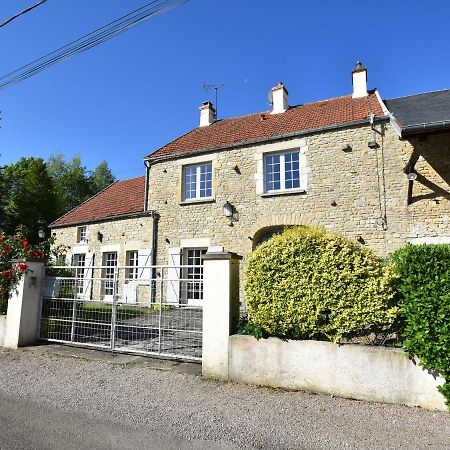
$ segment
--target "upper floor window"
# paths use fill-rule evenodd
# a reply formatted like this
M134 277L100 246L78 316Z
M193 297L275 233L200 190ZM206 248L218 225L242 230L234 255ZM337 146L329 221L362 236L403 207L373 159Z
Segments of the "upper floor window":
M87 237L87 228L86 226L82 226L77 228L77 242L82 242L86 241Z
M212 197L212 163L210 162L193 165L183 167L183 200L188 201L188 200L207 199Z
M298 150L279 153L269 153L264 156L264 190L266 193L292 190L296 189L300 189L300 174L299 159L300 153Z

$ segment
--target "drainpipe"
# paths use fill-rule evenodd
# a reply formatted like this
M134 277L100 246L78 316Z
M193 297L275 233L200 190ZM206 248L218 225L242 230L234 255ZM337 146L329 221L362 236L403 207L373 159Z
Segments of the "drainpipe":
M151 255L151 265L153 266L152 270L151 279L156 280L157 274L156 268L157 256L157 247L158 225L159 215L156 211L152 210L151 212L152 222L152 232ZM145 191L144 210L148 212L149 181L150 183L150 172L151 162L148 160L144 160L144 164L146 168ZM151 284L150 297L151 295L151 303L156 297L156 281L153 281Z
M144 160L144 164L146 168L145 183L144 205L144 211L147 211L148 209L148 203L149 183L149 173L151 164L149 160Z

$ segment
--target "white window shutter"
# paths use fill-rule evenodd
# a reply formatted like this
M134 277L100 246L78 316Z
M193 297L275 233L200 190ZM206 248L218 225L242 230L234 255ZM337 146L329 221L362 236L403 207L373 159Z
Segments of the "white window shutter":
M92 253L85 253L85 264L83 285L83 289L82 298L85 300L91 300L92 282L93 274L94 256L96 256Z
M151 249L142 249L138 251L138 266L137 279L143 282L149 283L152 275L150 265L151 267Z
M167 303L180 304L180 288L181 268L179 267L181 264L181 248L169 248L168 262L167 279L166 277L167 287Z

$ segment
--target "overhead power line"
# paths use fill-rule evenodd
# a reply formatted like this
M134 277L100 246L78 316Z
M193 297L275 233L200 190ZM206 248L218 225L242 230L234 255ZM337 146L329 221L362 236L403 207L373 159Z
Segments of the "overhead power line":
M164 13L181 5L188 2L190 0L155 0L125 15L104 26L69 43L51 52L36 60L0 77L0 89L6 88L30 77L61 61L83 52L108 40L151 18Z
M48 0L42 0L37 3L21 11L15 15L6 20L2 23L0 24L0 28L3 27L14 20L20 16L25 14L39 6L46 2Z

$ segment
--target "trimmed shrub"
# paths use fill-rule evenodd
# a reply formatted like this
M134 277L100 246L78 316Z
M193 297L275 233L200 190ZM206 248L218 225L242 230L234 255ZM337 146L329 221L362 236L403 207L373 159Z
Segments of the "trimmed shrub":
M439 372L446 382L439 390L446 398L450 410L450 245L409 245L393 253L391 258L393 262L393 268L399 279L397 290L397 296L400 309L399 317L401 321L401 327L399 332L403 347L412 355L417 355L422 366L431 371Z
M343 337L347 338L377 332L390 325L396 317L398 308L393 303L393 284L394 278L389 268L370 250L340 235L327 233L322 228L302 227L287 229L282 235L275 236L256 249L249 258L244 285L250 329L257 330L259 336L275 336L291 339L316 339L338 341Z

